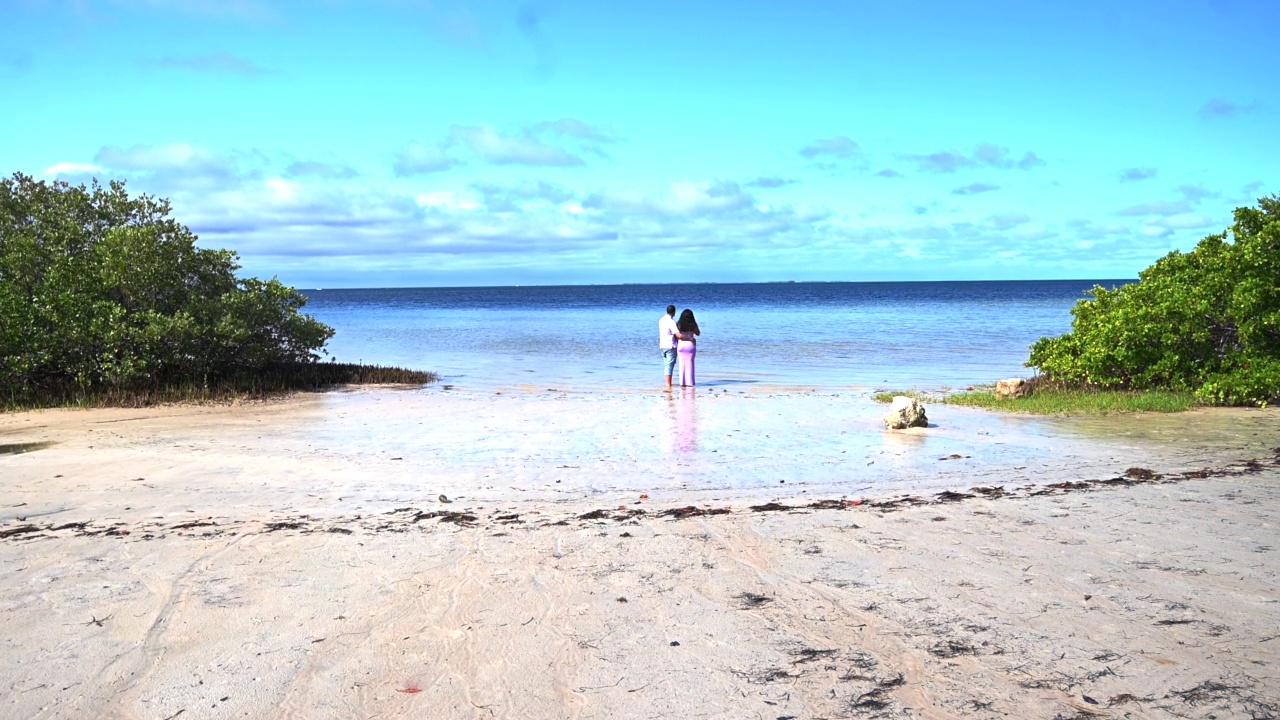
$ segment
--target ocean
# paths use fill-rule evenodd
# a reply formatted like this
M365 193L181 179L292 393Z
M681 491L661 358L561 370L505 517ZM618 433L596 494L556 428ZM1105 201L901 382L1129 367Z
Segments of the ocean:
M304 290L310 301L304 310L337 330L327 349L337 361L401 366L438 372L443 383L474 389L532 386L542 389L649 389L662 382L657 323L667 304L693 309L702 331L697 356L699 385L712 387L748 385L856 389L955 388L1033 373L1024 366L1030 344L1040 337L1070 330L1070 308L1094 285L1115 286L1130 280L1042 281L694 284Z

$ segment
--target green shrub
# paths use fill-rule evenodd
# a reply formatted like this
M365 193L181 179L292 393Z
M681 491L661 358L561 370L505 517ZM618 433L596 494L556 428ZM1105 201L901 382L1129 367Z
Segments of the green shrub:
M279 281L237 277L237 256L231 251L198 248L192 231L169 217L169 202L145 195L129 197L122 182L87 187L44 182L19 174L0 180L0 390L11 403L33 399L171 387L208 386L269 368L314 363L333 330L300 311L307 298Z
M1206 237L1190 253L1172 252L1141 273L1139 282L1112 289L1097 286L1073 308L1072 331L1061 336L1042 338L1033 344L1027 366L1033 366L1052 379L1104 388L1190 390L1206 401L1227 404L1266 404L1280 398L1280 196L1259 199L1258 208L1238 208L1230 231Z

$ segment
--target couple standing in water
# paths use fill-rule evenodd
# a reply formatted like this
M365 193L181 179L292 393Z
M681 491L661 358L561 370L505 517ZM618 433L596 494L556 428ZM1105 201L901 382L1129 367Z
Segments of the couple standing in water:
M678 363L679 371L679 383L682 387L695 385L696 338L701 334L692 310L686 308L676 321L675 316L676 307L670 304L659 321L659 336L665 372L666 387L671 389L673 375Z

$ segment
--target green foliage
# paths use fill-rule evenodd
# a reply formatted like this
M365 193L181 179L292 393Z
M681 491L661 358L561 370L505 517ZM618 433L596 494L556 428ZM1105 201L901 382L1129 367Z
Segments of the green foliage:
M1230 231L1206 237L1190 253L1172 252L1141 273L1139 282L1108 290L1098 285L1090 291L1093 298L1081 300L1073 309L1072 331L1061 336L1042 338L1032 345L1028 366L1036 366L1049 378L1101 388L1160 389L1195 392L1204 401L1221 404L1264 404L1280 399L1280 195L1260 199L1257 208L1238 208Z
M191 230L171 218L169 202L144 195L130 198L121 182L88 187L42 182L17 173L0 181L0 388L6 403L183 386L207 387L272 368L314 363L333 330L300 311L307 298L279 281L236 277L237 257L232 251L198 248Z
M19 410L62 406L97 407L143 407L161 403L184 402L218 402L264 397L274 394L293 391L322 391L342 384L426 384L438 379L434 373L393 367L329 362L304 362L298 363L274 364L264 369L248 370L210 382L195 380L172 382L166 385L125 387L103 386L87 389L67 388L63 391L23 397L0 395L0 410Z

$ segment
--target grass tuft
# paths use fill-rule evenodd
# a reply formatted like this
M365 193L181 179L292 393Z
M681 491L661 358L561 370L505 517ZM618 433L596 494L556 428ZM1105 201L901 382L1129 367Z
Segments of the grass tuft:
M947 394L946 391L932 392L917 390L880 390L872 394L872 399L876 402L888 404L892 402L893 398L899 396L904 396L909 397L921 402L944 402Z
M12 390L5 396L0 396L0 411L14 411L58 407L141 407L173 403L228 402L236 400L258 399L290 392L318 392L342 385L383 384L423 385L438 380L436 373L393 367L344 363L320 362L272 366L257 372L203 381L188 380L155 384L149 386L65 388L20 394Z
M1046 415L1092 415L1143 412L1180 412L1202 405L1193 392L1161 390L1110 390L1068 385L1037 377L1029 380L1030 394L1017 398L1000 398L996 396L994 384L977 386L969 390L930 392L915 390L878 391L871 396L876 402L889 403L896 395L904 395L921 401L1012 412Z
M1144 412L1181 412L1201 405L1192 392L1156 390L1127 391L1123 390L1060 389L1039 389L1020 398L997 398L995 392L986 390L956 393L946 396L942 402L954 405L1045 415L1089 415Z

